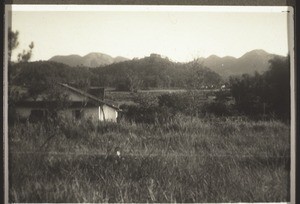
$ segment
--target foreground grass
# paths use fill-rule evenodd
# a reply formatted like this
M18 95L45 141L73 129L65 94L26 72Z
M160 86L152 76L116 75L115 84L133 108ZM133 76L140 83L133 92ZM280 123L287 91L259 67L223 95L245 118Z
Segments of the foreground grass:
M42 124L19 124L9 129L10 148L10 202L17 202L278 202L289 201L289 157L290 151L289 126L277 121L238 121L227 118L215 118L210 120L192 119L181 116L166 124L156 124L150 125L121 122L120 124L106 123L98 124L98 128L85 122L75 124L68 122L56 126L52 124L47 126ZM116 156L114 151L117 146L121 151L121 157Z

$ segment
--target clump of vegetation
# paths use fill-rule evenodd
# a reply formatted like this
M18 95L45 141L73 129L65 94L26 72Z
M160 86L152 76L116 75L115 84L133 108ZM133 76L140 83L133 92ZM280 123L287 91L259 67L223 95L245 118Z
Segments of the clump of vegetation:
M231 106L229 106L222 102L218 101L214 101L212 102L203 103L205 104L202 107L202 113L203 115L212 114L216 116L229 116L233 114L233 111Z
M244 75L240 78L230 78L231 90L232 95L235 99L236 103L236 109L240 112L244 114L252 116L259 115L272 115L283 120L288 121L290 117L290 61L289 57L285 58L276 57L270 60L270 65L269 70L262 74L257 73L253 76L248 75Z

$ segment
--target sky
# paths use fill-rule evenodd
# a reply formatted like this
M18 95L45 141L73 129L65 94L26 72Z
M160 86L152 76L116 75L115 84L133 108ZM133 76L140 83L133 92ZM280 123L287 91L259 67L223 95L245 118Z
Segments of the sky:
M207 57L213 54L221 57L228 56L238 57L254 49L262 49L270 53L284 55L288 54L288 13L278 11L274 12L264 11L239 12L235 10L231 12L211 9L207 11L203 9L190 11L182 9L178 10L164 10L146 9L124 10L104 9L88 11L69 10L43 11L39 10L19 11L23 9L13 9L11 17L11 26L13 31L19 30L19 46L13 53L12 59L15 60L18 53L28 49L28 45L33 41L34 45L32 61L49 59L55 55L62 55L77 54L83 56L91 52L99 52L107 54L113 57L120 56L126 57L131 59L135 57L140 58L148 56L152 53L157 53L167 57L174 61L185 62L201 57Z

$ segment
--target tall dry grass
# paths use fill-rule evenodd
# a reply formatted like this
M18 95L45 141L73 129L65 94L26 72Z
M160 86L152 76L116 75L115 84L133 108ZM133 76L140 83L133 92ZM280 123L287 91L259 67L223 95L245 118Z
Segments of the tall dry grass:
M173 120L163 124L139 124L122 121L118 123L105 123L93 124L87 121L75 122L66 120L55 123L17 124L9 129L9 162L10 202L278 202L289 201L290 126L277 121L254 121L242 119L222 118L199 119L177 115ZM121 151L121 158L116 155L116 147Z

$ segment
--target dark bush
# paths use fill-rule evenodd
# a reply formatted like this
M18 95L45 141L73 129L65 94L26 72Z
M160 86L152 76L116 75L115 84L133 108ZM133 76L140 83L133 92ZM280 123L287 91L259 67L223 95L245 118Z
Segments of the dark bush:
M227 116L231 114L233 112L229 109L231 108L225 105L227 104L220 102L212 102L208 103L205 103L202 108L202 113L206 115L207 114L212 114L216 116Z
M129 90L129 85L127 83L123 82L125 83L121 83L121 82L116 85L116 90L119 91L129 91L130 89Z
M269 61L269 69L265 73L261 74L257 73L253 76L245 74L240 77L231 77L230 79L231 93L235 100L236 108L240 113L247 115L251 117L257 117L260 115L267 115L272 117L274 116L283 120L289 120L290 116L290 67L289 56L287 57L275 57Z
M169 121L174 117L175 113L174 111L167 107L154 106L146 107L138 105L124 105L121 107L124 111L124 115L125 119L132 122L143 123L152 123L152 124L156 122L165 122Z
M92 126L91 122L87 121L89 120L80 121L76 121L64 118L57 118L56 124L57 123L60 129L65 136L66 138L75 139L86 137L94 128Z
M15 124L18 120L17 114L15 108L16 107L10 106L8 108L8 124L11 125Z
M171 111L176 112L180 112L187 115L193 116L197 115L201 112L202 106L205 100L206 100L204 94L203 96L203 92L199 91L195 90L197 91L189 91L182 93L165 94L158 97L158 102L159 106L169 108Z

